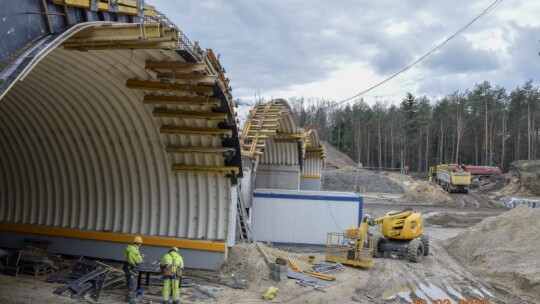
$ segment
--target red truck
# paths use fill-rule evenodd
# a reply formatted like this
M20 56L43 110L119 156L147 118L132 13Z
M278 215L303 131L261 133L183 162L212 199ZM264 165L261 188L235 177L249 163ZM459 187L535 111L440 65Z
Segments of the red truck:
M501 174L501 170L499 167L493 166L477 166L461 164L461 165L457 164L453 164L457 169L461 168L462 169L470 173L471 173L473 179L480 180L482 180L491 177L491 176Z

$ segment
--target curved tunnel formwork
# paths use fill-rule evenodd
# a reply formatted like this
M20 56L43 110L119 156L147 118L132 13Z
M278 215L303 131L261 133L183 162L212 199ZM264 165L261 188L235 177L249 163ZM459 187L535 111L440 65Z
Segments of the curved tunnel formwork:
M142 235L144 242L143 251L150 261L158 259L172 246L180 247L189 268L218 269L226 257L227 248L234 245L238 178L242 176L241 152L230 87L222 67L210 49L204 50L193 44L164 16L142 1L125 1L115 7L105 2L56 0L42 1L11 1L0 2L0 20L13 29L0 33L0 39L11 42L1 46L0 107L0 247L20 248L25 237L50 240L52 250L62 253L122 260L124 247L136 235ZM30 13L56 13L52 15Z
M320 140L314 125L310 125L305 128L300 128L292 109L288 102L283 99L276 99L264 104L256 105L251 111L248 119L244 126L241 138L241 143L243 160L244 178L242 182L242 196L247 208L252 207L253 189L313 190L319 192L321 185L321 177L325 155L325 149Z

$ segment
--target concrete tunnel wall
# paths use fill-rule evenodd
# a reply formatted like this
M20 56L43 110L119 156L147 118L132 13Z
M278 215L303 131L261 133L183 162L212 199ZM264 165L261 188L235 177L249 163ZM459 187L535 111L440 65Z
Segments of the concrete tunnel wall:
M220 137L195 135L164 135L159 133L159 124L164 123L203 128L217 127L217 122L197 119L172 120L168 118L153 118L152 113L153 106L143 104L144 91L126 89L126 79L149 79L155 76L144 69L146 60L184 60L173 50L119 50L76 52L64 50L53 43L43 56L34 58L32 68L16 81L0 98L0 221L0 229L18 236L18 224L31 236L56 237L39 232L40 227L53 227L96 232L96 240L105 246L128 241L136 234L148 239L156 238L155 244L165 247L175 244L186 245L190 250L186 251L188 267L216 269L226 256L226 247L234 245L237 191L230 178L223 174L210 172L171 172L171 164L178 163L192 165L223 166L223 156L218 154L192 154L172 155L165 152L165 144L195 145L205 147L222 147ZM211 111L210 106L196 105L182 108L189 111ZM196 252L201 250L211 255L215 261L205 260ZM108 240L108 232L127 236L121 239ZM3 238L0 245L7 246L14 243ZM113 257L103 251L103 257ZM83 246L78 254L84 254Z

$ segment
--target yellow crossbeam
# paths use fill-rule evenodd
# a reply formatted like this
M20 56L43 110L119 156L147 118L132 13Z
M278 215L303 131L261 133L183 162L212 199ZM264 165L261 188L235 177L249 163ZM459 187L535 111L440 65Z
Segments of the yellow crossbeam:
M212 86L196 85L189 85L173 83L159 82L131 79L126 80L126 87L132 89L138 89L142 90L170 92L196 93L203 94L209 96L213 94L214 89Z
M171 153L194 153L215 154L219 154L229 152L235 152L235 148L231 147L211 147L189 146L167 145L169 146L166 147L166 152Z
M200 172L215 173L229 174L229 173L233 172L236 174L240 173L239 172L239 168L238 167L228 166L201 166L189 165L177 164L173 164L171 168L174 171Z
M246 133L250 135L257 134L274 135L276 134L276 130L267 130L263 129L259 130L253 129L251 129Z
M146 104L177 104L198 105L202 105L219 106L221 103L220 99L216 98L198 97L191 97L172 95L161 95L149 94L145 96L143 102Z
M204 72L206 65L205 63L182 62L178 61L146 61L145 69L154 70L186 70L196 72Z
M118 12L123 14L134 15L138 15L137 5L136 1L130 0L118 0ZM64 5L88 9L90 8L91 0L53 0L53 3L57 5ZM144 5L144 14L147 16L153 16L158 15L154 7L149 5ZM97 2L99 11L109 11L109 4L106 2ZM135 4L132 3L135 2Z
M164 38L164 32L159 23L149 23L145 24L112 24L105 26L96 26L85 29L75 34L68 39L67 39L65 43L84 41L90 42L91 41L126 40L136 40L146 38ZM174 38L174 35L171 35L167 38Z
M195 119L218 120L226 120L228 115L227 113L206 112L189 111L185 111L172 109L162 108L155 108L153 111L153 115L157 117L163 117L186 118Z
M305 137L305 135L303 134L284 133L279 132L275 134L278 136L283 137L285 137L299 139L304 139Z
M190 73L182 73L177 71L175 72L157 72L157 79L165 79L173 81L176 83L189 83L204 84L211 85L215 84L216 80L216 76L198 74Z
M225 135L232 136L233 132L231 129L204 128L183 127L177 126L168 125L164 125L160 127L160 132L165 133L175 133L179 134L198 135Z

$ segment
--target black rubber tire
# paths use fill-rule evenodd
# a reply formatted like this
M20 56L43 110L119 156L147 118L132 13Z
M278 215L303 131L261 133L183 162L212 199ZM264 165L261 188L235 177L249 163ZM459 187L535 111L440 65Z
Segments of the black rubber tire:
M464 194L468 194L468 190L466 189L464 190L463 191Z
M375 258L379 258L384 256L384 252L379 251L379 245L380 243L384 243L385 239L383 236L379 236L374 243L373 252L373 257Z
M428 256L429 254L429 235L425 234L424 233L421 237L422 245L423 243L424 252L424 256Z
M409 261L415 263L419 263L422 261L424 254L424 248L420 237L415 239L411 240L408 245L408 252L407 257Z

